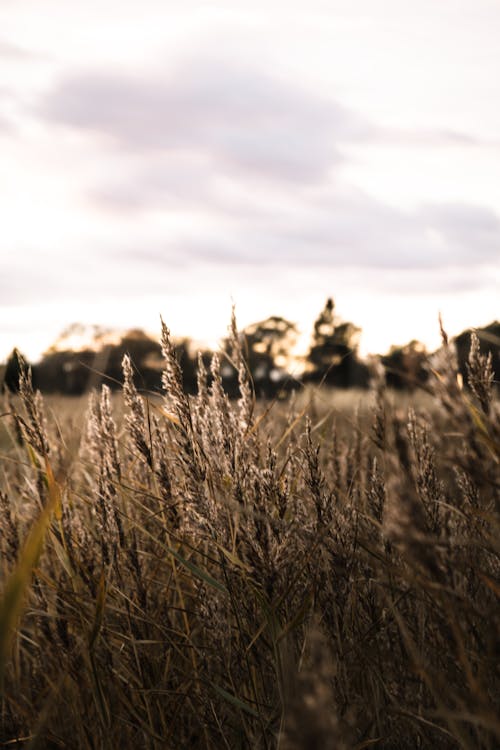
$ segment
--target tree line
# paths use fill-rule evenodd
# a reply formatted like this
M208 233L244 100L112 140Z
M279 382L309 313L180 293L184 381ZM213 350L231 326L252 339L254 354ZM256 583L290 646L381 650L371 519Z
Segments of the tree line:
M250 325L240 333L256 396L270 398L280 397L303 384L310 383L344 389L369 387L374 363L363 361L359 355L360 328L352 323L342 321L336 313L333 299L329 297L313 325L309 350L300 361L291 355L299 333L295 323L277 315ZM40 362L32 365L33 382L42 392L80 395L103 382L114 388L121 388L123 355L129 354L136 370L137 384L145 391L160 392L163 360L159 342L138 328L125 333L118 342L91 345L81 351L53 346L45 353ZM412 390L425 385L432 367L433 356L419 341L413 340L403 346L395 346L377 360L382 364L386 383L390 388ZM182 370L185 390L189 393L196 393L196 366L198 355L189 339L184 338L176 341L176 353ZM494 322L485 328L477 329L482 353L490 353L496 381L500 375L500 323ZM1 386L13 392L17 389L22 356L16 348L0 372ZM222 340L222 377L224 387L229 394L237 393L237 373L232 365L229 340ZM466 384L468 376L467 361L472 330L466 330L454 339L460 371ZM206 350L199 353L208 371L213 352Z

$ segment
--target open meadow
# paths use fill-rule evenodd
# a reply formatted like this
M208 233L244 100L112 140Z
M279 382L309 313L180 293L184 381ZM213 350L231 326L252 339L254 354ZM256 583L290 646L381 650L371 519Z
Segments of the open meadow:
M469 365L470 391L461 386L452 349L446 345L426 392L395 396L379 382L365 395L309 388L278 402L256 402L239 339L233 324L231 357L239 373L240 398L230 401L222 389L218 355L207 374L200 360L197 396L186 396L168 329L162 331L164 398L150 398L136 391L132 363L125 357L123 393L113 396L105 386L88 399L42 398L33 392L28 371L23 374L19 396L3 395L0 441L0 501L2 506L0 632L0 747L82 749L171 748L317 750L348 748L496 748L500 746L499 604L500 588L500 408L489 364L473 339Z

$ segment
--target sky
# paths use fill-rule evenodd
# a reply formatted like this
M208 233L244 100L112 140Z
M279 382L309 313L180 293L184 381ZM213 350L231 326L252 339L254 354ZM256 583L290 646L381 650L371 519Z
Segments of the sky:
M380 352L416 337L432 349L439 345L439 312L450 335L500 318L500 3L496 0L318 0L298 1L89 0L0 0L0 361L16 346L34 361L72 322L121 328L139 327L158 335L161 314L174 335L187 335L213 345L225 335L233 302L240 327L276 314L298 323L306 347L314 321L328 296L333 296L339 316L362 327L361 353Z

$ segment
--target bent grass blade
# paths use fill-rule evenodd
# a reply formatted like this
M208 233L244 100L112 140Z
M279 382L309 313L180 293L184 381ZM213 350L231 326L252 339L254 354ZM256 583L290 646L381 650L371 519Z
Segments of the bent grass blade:
M53 513L60 513L60 490L51 470L50 464L46 460L46 479L49 492L49 500L29 533L18 561L6 584L0 603L0 692L3 692L5 669L15 632L15 626L18 618L22 611L25 597L30 585L33 572L39 560L47 530L50 524Z

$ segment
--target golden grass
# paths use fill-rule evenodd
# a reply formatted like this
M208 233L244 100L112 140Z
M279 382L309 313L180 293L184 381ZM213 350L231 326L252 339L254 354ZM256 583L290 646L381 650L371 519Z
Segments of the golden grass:
M0 721L0 747L95 748L280 748L496 748L500 745L498 650L500 578L499 554L500 412L485 362L475 351L476 392L465 392L457 381L452 351L446 350L429 394L408 396L388 394L380 384L368 395L307 389L286 403L255 403L233 322L233 358L240 377L241 399L230 403L222 389L217 358L209 380L200 372L198 397L184 395L166 327L163 332L165 398L160 404L136 392L129 362L124 361L125 393L113 397L105 388L90 401L38 398L26 374L20 396L3 403L0 480L2 519L0 628L3 686Z

